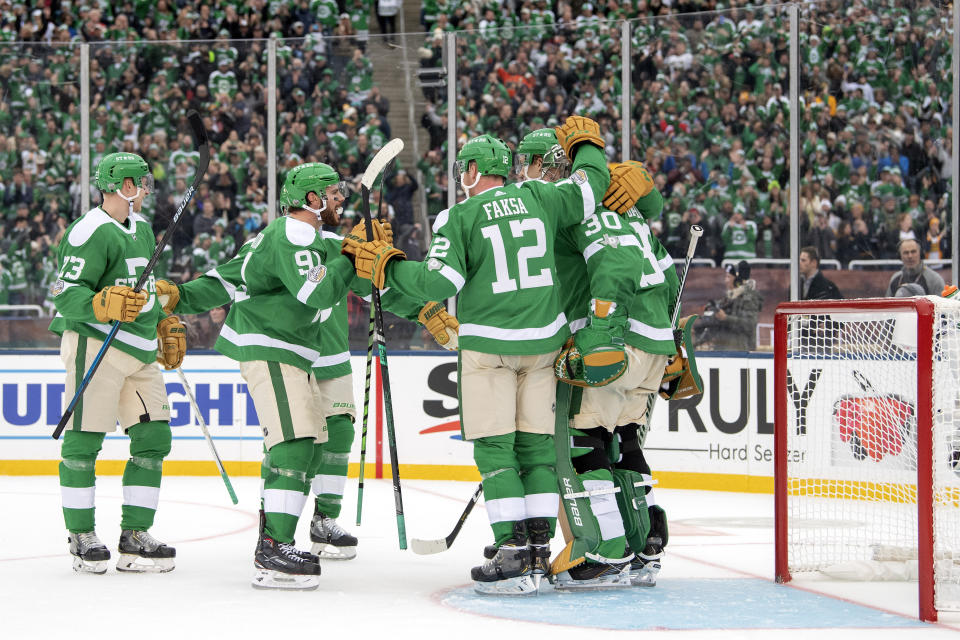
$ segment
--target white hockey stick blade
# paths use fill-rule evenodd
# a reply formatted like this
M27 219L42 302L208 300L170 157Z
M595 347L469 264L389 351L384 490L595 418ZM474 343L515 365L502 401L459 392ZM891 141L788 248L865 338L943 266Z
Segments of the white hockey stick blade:
M377 177L384 169L390 161L400 154L404 147L403 141L399 138L394 138L388 142L377 152L368 165L361 179L361 184L371 191Z
M413 553L420 555L429 555L444 552L449 548L445 539L428 540L412 538L410 541L410 548Z

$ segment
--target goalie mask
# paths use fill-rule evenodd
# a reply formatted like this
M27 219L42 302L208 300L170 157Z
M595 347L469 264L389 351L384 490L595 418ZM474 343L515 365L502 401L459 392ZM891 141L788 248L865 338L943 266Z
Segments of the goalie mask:
M497 175L505 178L509 176L512 160L512 153L503 141L488 135L482 135L469 140L461 149L457 156L455 167L459 180L466 192L475 187L482 175ZM465 177L471 161L476 162L478 174L473 184L465 184Z
M314 213L320 222L333 225L338 223L343 208L339 206L348 194L346 183L340 180L338 173L330 166L324 163L315 162L299 165L288 172L279 195L279 202L282 214L286 216L291 209L303 209ZM308 195L311 191L321 199L321 206L318 210L308 205ZM333 194L339 201L335 207L329 207L330 195L327 190L331 186L337 187Z
M132 205L143 191L144 197L154 192L154 179L145 160L137 154L127 153L113 153L104 157L96 167L94 178L95 185L103 193L115 193ZM130 198L120 193L125 178L130 178L138 188L138 193Z
M518 181L541 179L548 182L556 182L570 176L570 162L559 143L554 129L547 128L534 131L526 135L518 146L514 158L512 177Z

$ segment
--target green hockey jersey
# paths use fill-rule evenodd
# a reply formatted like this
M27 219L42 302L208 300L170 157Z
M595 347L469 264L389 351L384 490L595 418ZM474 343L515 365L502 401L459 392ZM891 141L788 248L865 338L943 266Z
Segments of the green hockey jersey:
M559 348L569 334L566 318L561 307L560 289L556 271L555 238L559 229L578 224L590 216L610 183L603 152L592 145L582 145L577 152L571 177L553 184L535 180L492 188L455 205L439 214L434 225L434 234L426 262L394 261L389 266L385 284L414 299L440 300L458 294L459 346L463 349L507 355L525 355L547 353Z
M122 285L134 287L155 249L155 239L150 225L143 217L133 212L122 225L99 207L95 207L79 218L68 227L58 248L58 278L50 288L57 313L50 326L51 331L59 335L68 330L86 336L104 340L112 325L99 323L93 313L92 300L95 294L107 286ZM155 295L154 275L150 275L144 288L149 298L134 322L124 323L111 346L119 349L144 362L155 361L157 342L156 327L163 314Z
M347 301L347 289L343 288L341 296L326 307L318 310L305 303L298 303L311 316L309 328L296 336L305 342L295 344L305 357L312 357L309 367L317 379L330 379L351 374ZM249 305L259 306L261 310L272 316L269 306L273 299L262 296L251 302L251 295L244 277L243 266L259 237L254 237L247 241L233 259L210 270L195 280L178 286L181 298L175 311L187 314L198 313L232 302L245 306L245 316L251 316L256 309L250 309ZM396 314L414 321L423 304L407 299L397 293L384 291L381 296L384 307ZM342 238L335 233L323 231L317 235L325 261L339 257ZM370 281L357 278L351 266L345 277L350 279L349 288L361 296L370 297ZM214 347L226 355L236 358L233 342L218 340ZM267 360L289 362L288 360L268 357L271 353L259 350L264 357L248 357L247 360ZM237 331L229 328L232 309L222 331ZM311 226L289 218L295 224L293 228L302 231L299 225ZM269 330L264 328L262 342L266 342ZM248 349L248 355L257 355ZM270 225L269 231L279 220Z
M659 217L664 202L658 191L654 191L624 216L601 207L579 225L563 230L558 238L558 256L565 255L563 262L558 258L563 296L570 329L573 333L587 325L591 298L610 300L627 307L629 325L625 339L628 344L649 353L668 355L675 352L672 329L671 316L679 282L670 256L650 230L646 220Z
M184 313L198 313L235 299L214 348L221 353L238 361L268 361L285 363L309 371L320 354L316 347L323 314L346 295L347 287L354 276L353 266L347 258L331 250L312 225L289 217L283 217L274 221L261 233L246 243L232 260L211 270L202 279L179 286L181 297L176 311ZM244 292L237 291L237 282L243 282ZM219 294L211 295L211 288ZM222 293L215 287L219 283Z

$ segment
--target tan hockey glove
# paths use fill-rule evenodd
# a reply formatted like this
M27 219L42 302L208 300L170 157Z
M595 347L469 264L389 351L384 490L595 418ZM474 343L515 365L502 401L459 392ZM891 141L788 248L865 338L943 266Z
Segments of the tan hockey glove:
M594 299L591 302L592 311L588 325L578 331L559 353L554 364L555 374L558 379L571 385L585 387L597 387L606 385L623 375L627 368L624 336L627 325L626 311L614 302Z
M158 344L158 353L157 360L168 370L180 368L186 351L186 329L177 316L168 316L159 322L157 326Z
M393 243L393 235L391 223L387 222L382 223L376 219L372 219L373 233L373 241L380 240L392 245ZM366 223L362 220L353 227L349 235L362 238L362 241L367 241Z
M458 333L459 323L455 317L447 312L444 304L439 302L428 302L421 310L418 315L418 319L431 333L438 344L448 350L458 350Z
M404 252L382 241L358 243L355 248L354 259L355 268L358 277L371 280L381 290L384 286L386 265L393 259L406 259Z
M568 158L572 160L574 156L571 152L574 146L584 142L592 143L602 149L605 147L605 141L600 134L600 130L598 124L590 118L579 116L569 116L563 125L555 128L558 140Z
M147 293L143 291L135 292L131 287L120 285L106 287L94 296L92 302L93 313L99 322L106 323L115 320L121 322L130 322L134 321L148 300Z
M703 390L702 380L698 372L692 335L693 325L698 318L697 314L680 319L679 324L679 333L678 350L667 362L661 382L659 395L666 400L680 399L695 396L701 394Z
M172 314L178 303L180 296L178 286L167 280L160 279L155 282L157 300L161 305L165 313Z
M628 161L621 163L614 163L610 169L611 181L603 199L603 205L607 208L621 214L625 214L641 198L649 194L655 187L652 177L642 163L635 161Z

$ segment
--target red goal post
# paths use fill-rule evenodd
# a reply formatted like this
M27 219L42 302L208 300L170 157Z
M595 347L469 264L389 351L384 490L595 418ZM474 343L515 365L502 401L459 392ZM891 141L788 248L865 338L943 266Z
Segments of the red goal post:
M775 580L786 583L798 574L817 573L830 579L875 580L919 579L919 618L936 621L938 610L960 610L960 366L960 303L931 297L791 302L778 305L775 318Z

